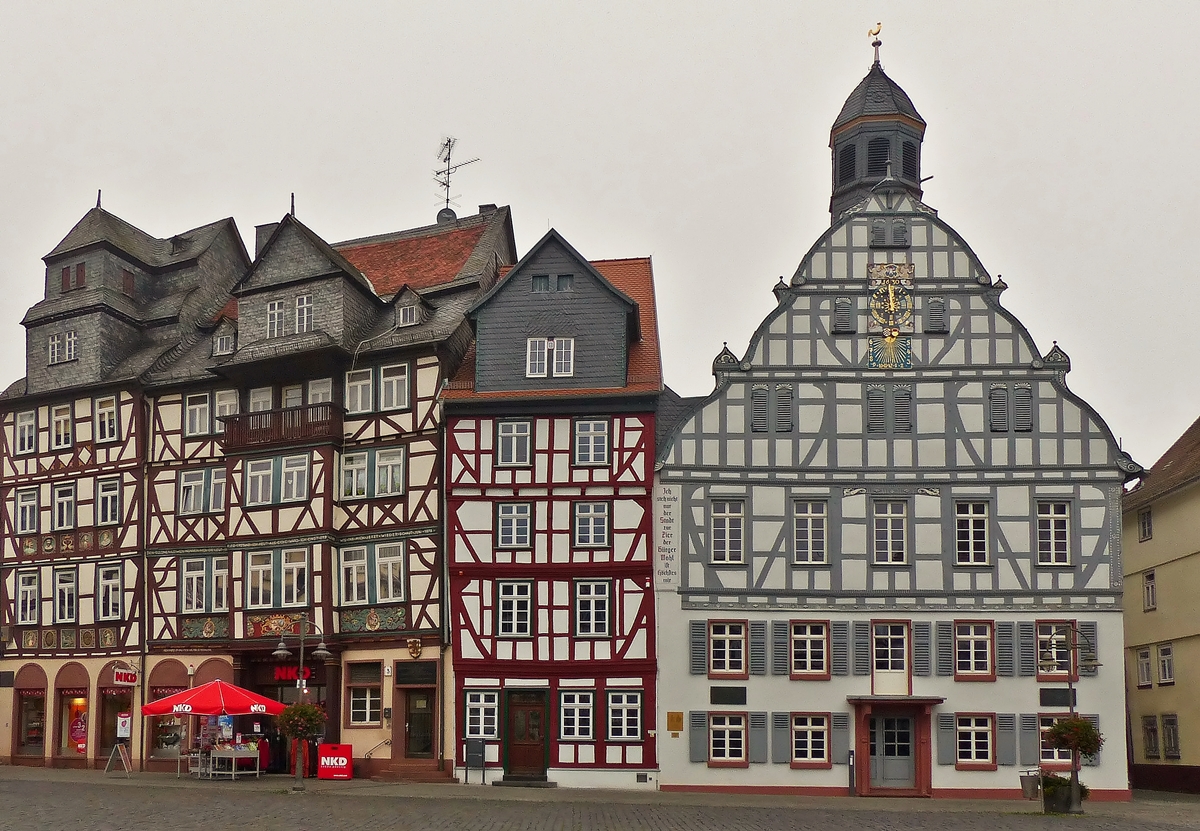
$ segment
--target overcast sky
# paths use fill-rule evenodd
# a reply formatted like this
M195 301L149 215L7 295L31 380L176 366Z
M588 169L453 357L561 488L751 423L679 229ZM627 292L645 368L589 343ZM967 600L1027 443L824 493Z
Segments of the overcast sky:
M1099 410L1136 459L1148 467L1200 413L1195 351L1200 293L1196 255L1200 80L1195 55L1200 3L891 2L381 3L351 2L59 3L0 4L0 387L24 374L23 311L42 297L45 256L104 191L104 207L159 238L232 215L252 249L253 225L278 220L295 190L298 217L329 242L429 224L439 208L432 176L439 139L454 134L460 158L482 157L453 180L463 216L482 203L511 204L520 254L553 226L590 259L653 255L667 383L686 395L709 392L711 361L726 340L740 356L758 323L775 305L770 290L829 225L829 127L872 61L867 28L883 20L883 64L928 122L923 159L927 201L1011 287L1002 300L1027 326L1044 354L1056 339L1073 359L1068 384Z

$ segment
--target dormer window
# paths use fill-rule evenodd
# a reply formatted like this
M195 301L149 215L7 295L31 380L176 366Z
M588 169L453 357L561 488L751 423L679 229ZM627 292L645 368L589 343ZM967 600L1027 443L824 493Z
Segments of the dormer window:
M216 356L232 354L235 346L235 339L233 333L225 333L223 334L214 335L213 340L212 354Z
M281 337L284 333L284 305L283 301L270 301L267 306L267 338L274 338Z
M569 377L573 375L573 338L530 338L527 342L527 377L546 377L550 375L557 377Z
M550 292L550 279L549 275L533 275L531 278L531 286L533 293Z
M65 333L50 335L48 342L48 363L52 365L77 360L77 346L78 340L76 332L72 330Z
M417 309L414 303L409 305L401 306L398 311L398 326L414 326L418 322Z
M313 327L313 296L310 294L297 297L295 303L295 329L296 333L302 333L311 331Z

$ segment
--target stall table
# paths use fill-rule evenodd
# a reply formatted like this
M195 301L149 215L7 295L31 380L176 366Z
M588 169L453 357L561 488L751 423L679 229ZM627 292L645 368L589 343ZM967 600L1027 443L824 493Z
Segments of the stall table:
M242 759L253 759L253 770L244 771L243 775L253 774L257 779L261 773L259 752L255 750L230 750L214 749L210 755L210 763L208 767L208 778L215 778L221 776L229 776L235 781L238 775L238 762Z

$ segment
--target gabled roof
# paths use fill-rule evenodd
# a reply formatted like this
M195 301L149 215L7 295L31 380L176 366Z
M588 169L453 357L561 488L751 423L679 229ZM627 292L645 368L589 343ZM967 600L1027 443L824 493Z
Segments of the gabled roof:
M291 282L296 280L338 275L345 276L372 296L377 296L374 286L356 267L318 235L289 213L279 222L248 272L233 289L233 294L238 295L250 290ZM269 269L275 265L274 249L277 242L287 233L298 233L310 247L308 263L300 263L297 251L289 251L283 257L283 267L302 265L302 270L288 274L270 274Z
M1123 510L1127 511L1140 509L1167 494L1200 481L1200 419L1199 417L1143 476L1140 483L1124 497Z
M176 235L168 239L156 238L101 208L97 207L88 211L55 248L42 259L47 262L60 256L91 245L106 244L123 252L151 271L195 259L211 245L225 225L233 225L232 218L222 219Z
M836 132L842 127L860 118L867 117L896 115L908 118L917 122L923 127L925 123L908 96L900 86L887 76L879 62L874 62L868 73L852 92L845 102L831 129Z

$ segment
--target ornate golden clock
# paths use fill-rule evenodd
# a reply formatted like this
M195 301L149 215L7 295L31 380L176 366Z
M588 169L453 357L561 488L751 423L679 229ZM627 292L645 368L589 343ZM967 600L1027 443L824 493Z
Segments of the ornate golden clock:
M913 286L912 279L914 268L911 264L882 263L869 267L869 281L870 295L868 301L868 330L872 332L887 332L894 329L897 333L911 333L913 329Z

